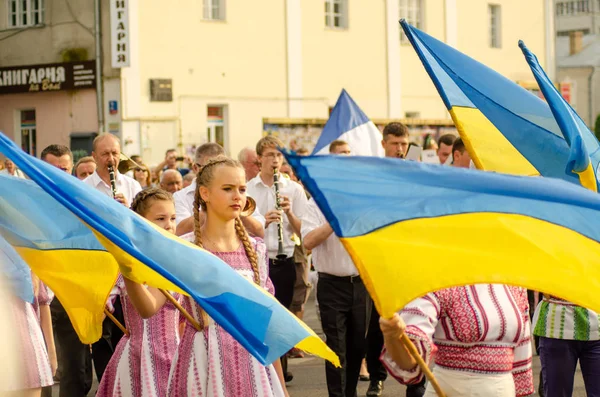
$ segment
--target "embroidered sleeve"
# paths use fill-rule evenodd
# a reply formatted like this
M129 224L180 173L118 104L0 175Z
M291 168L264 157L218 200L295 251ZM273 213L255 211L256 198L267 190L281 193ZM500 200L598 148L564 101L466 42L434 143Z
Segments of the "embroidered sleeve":
M37 299L40 306L46 306L50 305L54 297L54 294L41 280L39 284L39 289Z
M110 293L108 298L106 302L106 307L110 313L113 313L115 309L114 306L116 300L121 294L125 289L123 275L119 274L118 278Z
M429 363L436 348L432 340L433 335L438 322L441 310L439 301L435 294L429 294L421 298L417 299L410 303L399 313L407 327L405 332L414 344L425 362ZM401 383L406 385L419 383L423 378L424 375L418 366L409 371L401 369L393 360L384 347L382 354L380 359L390 374Z
M513 370L512 371L517 396L527 396L533 394L535 390L533 382L532 359L531 336L531 326L529 314L529 307L526 290L519 288L517 293L513 292L516 296L517 303L521 312L524 325L523 330L524 330L518 343L514 350Z
M262 286L273 296L275 292L274 286L271 280L269 275L268 258L268 253L263 239L256 237L254 237L255 248L259 262L259 266L261 282Z

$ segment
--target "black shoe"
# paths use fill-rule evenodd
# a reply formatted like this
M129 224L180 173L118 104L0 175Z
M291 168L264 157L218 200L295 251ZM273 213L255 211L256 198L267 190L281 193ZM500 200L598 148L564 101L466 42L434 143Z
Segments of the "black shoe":
M285 373L284 378L285 382L287 383L292 381L294 377L292 373L288 371L288 372Z
M359 381L364 382L370 381L370 376L366 375L359 375Z
M371 381L368 389L366 393L366 397L377 397L382 396L383 391L384 387L383 381Z

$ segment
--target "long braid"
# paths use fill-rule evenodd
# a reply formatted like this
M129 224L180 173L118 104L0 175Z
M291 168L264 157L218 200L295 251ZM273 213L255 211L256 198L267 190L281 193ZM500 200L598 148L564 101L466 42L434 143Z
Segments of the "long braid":
M258 263L258 259L257 254L252 245L249 239L248 234L240 218L239 217L235 219L235 227L237 235L243 244L248 259L252 267L254 275L254 280L257 285L260 285L260 273Z

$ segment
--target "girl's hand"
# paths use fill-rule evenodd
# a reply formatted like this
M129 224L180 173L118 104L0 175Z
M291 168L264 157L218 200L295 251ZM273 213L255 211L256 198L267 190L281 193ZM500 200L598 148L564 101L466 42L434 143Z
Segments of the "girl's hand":
M396 312L391 319L386 319L381 317L379 321L381 330L383 335L388 338L392 339L396 339L400 338L406 329L406 325L400 316Z

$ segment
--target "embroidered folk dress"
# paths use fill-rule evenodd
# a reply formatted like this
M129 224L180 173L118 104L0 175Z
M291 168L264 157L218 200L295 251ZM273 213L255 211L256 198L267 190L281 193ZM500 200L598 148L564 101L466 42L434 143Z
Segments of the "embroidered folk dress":
M123 278L120 276L116 284L116 293L120 295L126 327L130 335L124 335L119 342L103 376L96 396L101 397L117 396L154 397L166 397L170 369L179 341L179 333L180 313L169 300L155 315L148 319L143 319L136 310L127 294ZM174 294L175 298L181 303L180 294Z
M450 288L431 293L408 304L399 314L407 325L406 334L411 339L426 362L433 360L440 371L450 371L459 375L464 374L463 379L472 379L477 381L477 376L512 374L516 396L524 396L534 393L532 373L532 355L530 341L530 326L527 295L525 289L495 284L479 284L471 286ZM419 382L424 375L418 367L410 371L401 370L384 349L381 358L389 373L403 384L414 384Z
M184 307L204 328L200 333L187 321L171 371L167 396L176 397L186 396L205 397L258 397L283 396L283 390L273 365L263 366L229 334L210 318L207 325L203 323L200 306L189 297L184 297ZM228 264L241 275L252 281L254 280L254 273L245 252L244 247L241 243L239 248L232 252L212 252ZM262 239L250 239L257 252L259 260L260 285L270 293L274 293L273 285L268 276L268 269L266 265L266 247ZM181 237L192 242L195 236L191 233Z
M534 324L533 335L549 338L566 340L589 341L596 341L600 340L600 322L597 313L588 309L573 304L567 301L552 296L541 301L537 307L532 322Z
M34 298L33 304L22 300L16 297L11 297L10 301L10 305L12 312L12 319L18 331L17 352L22 361L22 367L23 373L16 376L12 377L10 383L0 387L0 390L11 391L39 388L52 385L53 383L53 377L44 338L40 324L39 307L50 305L54 295L40 280L38 293Z

